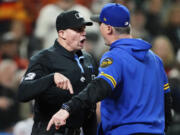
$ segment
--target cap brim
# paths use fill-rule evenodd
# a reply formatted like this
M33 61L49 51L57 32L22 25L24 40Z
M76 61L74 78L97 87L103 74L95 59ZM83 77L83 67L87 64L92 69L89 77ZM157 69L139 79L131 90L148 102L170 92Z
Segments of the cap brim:
M86 26L92 26L94 24L91 22L84 22L86 21L83 22L78 24L74 26L68 28L75 29L73 28L77 29L75 28L80 28Z
M91 22L85 22L83 23L87 26L92 26L94 24Z
M96 22L100 22L99 15L93 15L89 18L93 21Z

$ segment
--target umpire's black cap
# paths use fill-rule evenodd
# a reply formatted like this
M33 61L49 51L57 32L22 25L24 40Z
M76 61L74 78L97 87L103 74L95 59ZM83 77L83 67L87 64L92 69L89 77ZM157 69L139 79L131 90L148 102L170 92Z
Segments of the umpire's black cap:
M86 22L84 18L82 17L78 11L74 10L71 11L67 11L63 12L59 15L57 16L56 21L56 29L57 31L62 30L69 29L67 28L73 29L80 28L84 26L90 26L94 24L91 22Z

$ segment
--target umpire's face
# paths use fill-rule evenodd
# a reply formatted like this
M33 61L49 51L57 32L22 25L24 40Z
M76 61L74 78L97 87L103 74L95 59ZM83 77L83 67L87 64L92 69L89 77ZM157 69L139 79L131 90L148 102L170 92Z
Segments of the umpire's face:
M82 27L74 29L69 29L63 30L63 35L64 39L62 40L64 40L66 45L66 49L70 51L75 51L83 49L86 38L85 26L82 26Z

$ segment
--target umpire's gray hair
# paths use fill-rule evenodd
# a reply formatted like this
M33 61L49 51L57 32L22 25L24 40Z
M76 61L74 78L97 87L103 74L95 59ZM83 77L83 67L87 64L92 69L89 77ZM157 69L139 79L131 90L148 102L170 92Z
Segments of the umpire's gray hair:
M130 34L131 28L130 24L128 27L113 27L118 34Z

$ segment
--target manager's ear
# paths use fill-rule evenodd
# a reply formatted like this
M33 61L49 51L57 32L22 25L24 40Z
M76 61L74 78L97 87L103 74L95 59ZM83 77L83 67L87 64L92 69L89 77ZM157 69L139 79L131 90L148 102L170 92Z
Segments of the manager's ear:
M112 34L113 30L113 27L109 25L106 25L107 32L108 34Z

